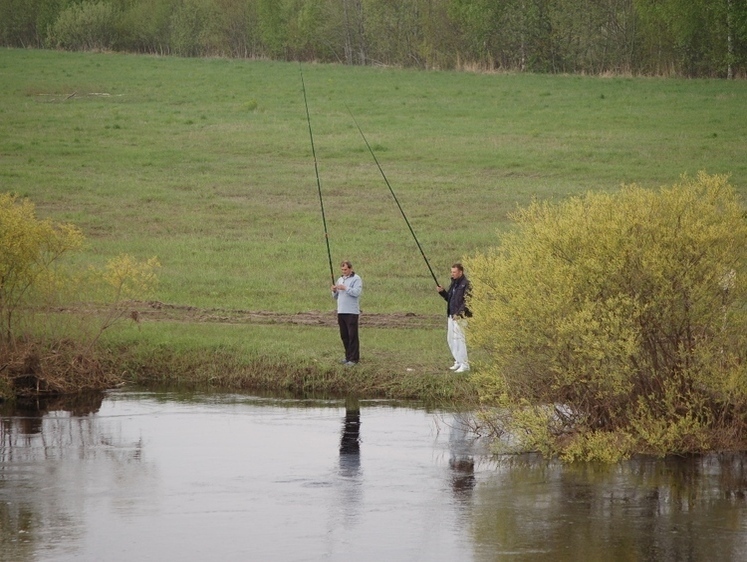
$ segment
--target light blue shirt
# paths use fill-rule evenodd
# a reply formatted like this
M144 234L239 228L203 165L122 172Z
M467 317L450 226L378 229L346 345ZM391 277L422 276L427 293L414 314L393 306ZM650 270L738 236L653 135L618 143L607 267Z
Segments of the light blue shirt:
M337 285L343 284L347 288L344 290L339 290L332 293L337 302L337 314L360 314L359 299L362 293L363 285L361 277L354 273L349 276L345 277L341 276L337 281Z

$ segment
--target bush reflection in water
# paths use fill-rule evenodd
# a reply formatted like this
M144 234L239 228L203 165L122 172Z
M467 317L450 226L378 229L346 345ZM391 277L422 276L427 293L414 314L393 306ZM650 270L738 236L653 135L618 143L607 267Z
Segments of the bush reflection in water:
M492 478L478 489L473 515L475 541L485 553L495 550L533 553L527 560L646 560L669 561L696 560L743 560L747 555L746 482L745 455L738 453L661 459L639 457L617 465L585 465L563 466L529 455L503 461L497 468L502 477Z

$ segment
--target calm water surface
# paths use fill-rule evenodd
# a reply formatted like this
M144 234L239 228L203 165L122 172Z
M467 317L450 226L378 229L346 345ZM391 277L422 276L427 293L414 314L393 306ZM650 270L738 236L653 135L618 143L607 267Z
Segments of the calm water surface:
M463 416L380 402L278 400L239 395L183 395L171 393L114 392L75 404L52 405L42 412L5 409L0 428L0 561L254 560L301 561L520 560L747 560L747 464L741 455L665 460L638 459L612 467L564 467L529 457L496 459L465 427Z

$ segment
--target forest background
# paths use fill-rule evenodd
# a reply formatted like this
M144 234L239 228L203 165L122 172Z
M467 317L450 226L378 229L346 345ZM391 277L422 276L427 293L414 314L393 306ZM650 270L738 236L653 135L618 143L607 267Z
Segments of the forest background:
M428 69L492 70L563 73L652 75L690 77L744 77L747 73L747 2L741 0L67 0L0 0L0 46L68 49L72 50L104 50L195 57L211 56L346 63L352 65L387 65Z

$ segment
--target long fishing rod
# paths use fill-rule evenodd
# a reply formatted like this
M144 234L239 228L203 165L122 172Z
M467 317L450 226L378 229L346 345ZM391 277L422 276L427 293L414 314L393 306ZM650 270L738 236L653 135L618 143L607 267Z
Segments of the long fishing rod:
M303 94L306 112L309 133L318 189L319 200L320 204L323 226L329 265L331 279L334 286L335 282L335 277L332 262L326 218L320 180L311 124L306 92L301 64L299 61L299 69L301 78Z
M412 235L433 279L437 286L441 286L437 279L412 227L400 203L375 154L353 114L348 107L348 110L366 145L374 160L385 182L388 187L393 198Z

